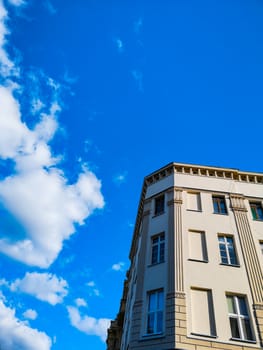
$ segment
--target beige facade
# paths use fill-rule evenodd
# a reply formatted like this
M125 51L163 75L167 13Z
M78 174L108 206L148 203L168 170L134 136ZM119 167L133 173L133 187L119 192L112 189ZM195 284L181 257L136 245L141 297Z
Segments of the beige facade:
M263 173L240 172L235 169L228 169L185 164L172 163L145 178L142 190L130 254L131 265L128 272L119 314L109 330L107 343L109 350L156 350L191 349L200 350L209 349L262 349L263 342Z

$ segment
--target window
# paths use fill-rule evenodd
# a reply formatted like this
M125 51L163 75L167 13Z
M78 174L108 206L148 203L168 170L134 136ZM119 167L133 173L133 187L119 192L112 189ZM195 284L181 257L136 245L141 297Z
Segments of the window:
M192 260L208 262L206 243L205 234L205 232L201 231L191 231L193 230L189 231L189 258Z
M191 306L192 310L191 314L192 320L192 334L196 334L206 336L216 336L216 330L214 314L212 294L211 290L192 288L191 291Z
M157 290L159 291L154 291L149 293L148 296L148 304L147 323L147 334L159 334L163 332L163 313L164 295L163 290Z
M234 237L224 235L220 235L219 237L218 235L219 247L221 259L221 263L223 264L232 265L238 265L237 258L234 245L233 238Z
M257 202L253 202L253 204L251 201L250 206L251 210L253 219L256 220L263 220L263 211L261 203Z
M242 296L238 296L228 295L227 297L227 301L229 317L232 338L236 339L245 340L254 340L253 336L250 321L246 303L246 299Z
M190 210L197 211L201 211L201 202L200 193L188 192L187 195L187 209Z
M159 215L163 213L164 211L164 195L162 195L158 197L155 200L155 206L154 215Z
M152 249L151 264L156 264L164 262L165 246L165 237L164 233L163 233L156 236L152 237Z
M222 196L212 196L213 202L214 213L219 214L227 214L226 204L225 202L225 198Z
M262 255L263 255L263 241L261 241L259 242Z

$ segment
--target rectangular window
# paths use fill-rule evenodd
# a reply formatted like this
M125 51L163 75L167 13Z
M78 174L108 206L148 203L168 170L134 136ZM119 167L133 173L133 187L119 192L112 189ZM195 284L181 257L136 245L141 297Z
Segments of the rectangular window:
M164 305L164 295L163 290L156 290L158 291L149 292L148 295L148 303L147 324L147 334L159 334L163 332L163 317L164 309L163 311Z
M189 231L189 255L190 259L200 261L206 261L208 260L207 251L206 245L205 232L201 231L191 231L193 230Z
M200 193L188 192L187 195L187 209L195 211L201 211L201 202Z
M159 215L163 213L164 211L164 195L162 195L156 198L155 199L155 204L154 215Z
M213 202L214 213L219 214L227 214L226 204L224 196L212 196Z
M250 320L247 308L246 299L244 296L227 295L227 300L229 319L232 337L232 338L236 339L245 340L254 340L251 327Z
M221 262L222 264L233 265L238 265L237 257L234 244L233 237L231 236L223 235L219 235L218 237L220 254L221 258Z
M165 237L164 233L162 233L153 237L152 238L152 249L151 264L156 264L164 262L165 246Z
M263 220L263 211L262 206L260 202L251 202L250 205L251 210L253 219L256 220Z
M211 290L208 290L192 288L191 291L191 301L192 313L191 311L192 319L192 333L195 334L211 336L216 336L216 330L214 314L212 294Z

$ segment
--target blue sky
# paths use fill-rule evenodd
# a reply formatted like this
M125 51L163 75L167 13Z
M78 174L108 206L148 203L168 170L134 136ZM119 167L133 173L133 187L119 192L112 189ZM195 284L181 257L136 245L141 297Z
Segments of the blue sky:
M143 177L172 161L236 168L243 170L262 172L263 20L263 5L261 1L172 0L157 1L63 0L0 0L0 269L0 345L6 350L70 350L105 350L106 328L117 313L126 271L129 267L128 256Z

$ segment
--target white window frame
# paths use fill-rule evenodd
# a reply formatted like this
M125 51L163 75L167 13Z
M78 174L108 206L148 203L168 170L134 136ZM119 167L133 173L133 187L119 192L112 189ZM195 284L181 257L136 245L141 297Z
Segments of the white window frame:
M237 266L239 265L238 260L236 249L235 245L234 238L232 235L220 234L218 234L218 242L220 255L221 261L222 264L227 265L232 265ZM231 261L230 251L229 247L229 243L227 242L227 238L229 238L232 240L232 244L235 256L236 263L234 265ZM222 257L221 253L220 244L223 244L225 248L226 253L227 261L226 263L222 261ZM224 238L224 242L220 241L219 238Z
M165 259L165 235L163 231L162 233L155 235L151 237L152 242L151 251L151 264L153 265L161 263L163 263ZM155 248L156 246L157 248L157 256L156 261L153 261L153 252ZM153 241L157 239L157 243ZM161 254L162 253L164 254Z
M232 298L233 300L234 307L236 311L236 313L231 313L228 309L229 322L231 318L233 318L237 320L238 329L240 336L240 338L233 337L231 326L230 324L230 326L232 339L238 340L249 341L254 341L254 339L251 321L249 314L249 311L247 305L246 298L245 296L235 295L227 295L227 298ZM251 339L246 338L245 336L244 327L242 321L243 320L248 320L251 332ZM239 300L241 299L244 301L246 308L247 314L242 314L241 312Z
M161 334L163 333L164 325L164 293L163 289L158 289L160 290L156 290L148 292L147 318L146 327L146 335L148 336L152 335ZM161 312L162 316L162 319L161 330L157 331L158 323L158 316ZM153 316L153 332L149 331L149 320L150 316ZM152 295L156 299L155 304L153 309L150 309L150 303ZM160 300L160 296L162 299L162 305L158 305Z

